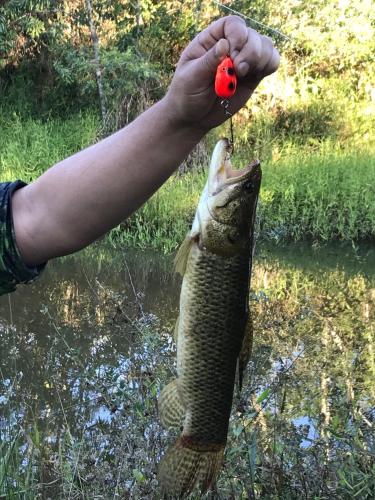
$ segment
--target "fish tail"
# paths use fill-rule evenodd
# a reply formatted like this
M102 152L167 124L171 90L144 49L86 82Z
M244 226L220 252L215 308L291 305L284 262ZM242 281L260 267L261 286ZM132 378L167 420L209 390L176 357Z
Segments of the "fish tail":
M222 466L225 445L205 445L191 444L188 436L181 436L177 441L173 447L169 449L159 465L158 477L162 490L164 498L184 498L191 493L194 487L198 484L202 494L206 492L215 482Z

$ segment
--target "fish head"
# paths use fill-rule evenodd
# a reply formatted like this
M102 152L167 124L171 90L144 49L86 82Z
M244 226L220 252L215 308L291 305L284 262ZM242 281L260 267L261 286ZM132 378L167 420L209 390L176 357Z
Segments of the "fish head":
M212 156L207 183L199 204L197 212L198 216L196 221L199 225L199 236L200 246L213 253L225 256L232 256L249 246L251 233L254 223L255 214L261 179L260 161L255 161L241 170L233 169L231 162L232 145L228 139L221 139L216 145Z

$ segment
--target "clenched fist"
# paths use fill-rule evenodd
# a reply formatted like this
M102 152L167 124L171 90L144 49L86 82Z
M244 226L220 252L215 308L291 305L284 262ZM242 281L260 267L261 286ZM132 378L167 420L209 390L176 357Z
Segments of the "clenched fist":
M243 20L236 16L228 16L215 21L195 37L183 52L177 66L175 74L165 98L169 116L177 125L184 124L197 127L204 132L221 124L226 119L214 90L214 81L217 67L227 54L233 60L238 80L237 91L231 99L230 110L232 114L238 111L247 101L261 80L266 76L274 72L278 68L280 57L270 38L259 34L255 30L248 28Z

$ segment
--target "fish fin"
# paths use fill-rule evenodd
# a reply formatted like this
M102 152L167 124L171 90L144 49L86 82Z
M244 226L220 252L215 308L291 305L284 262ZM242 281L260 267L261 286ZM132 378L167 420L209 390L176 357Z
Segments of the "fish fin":
M179 322L179 317L178 315L175 326L174 331L173 337L176 344L177 344L178 340L178 336Z
M244 336L241 350L238 359L238 379L239 389L242 390L244 372L249 361L251 357L253 342L253 323L251 313L249 312L248 318L246 323Z
M173 447L169 449L161 461L158 472L158 480L165 498L184 498L190 494L196 485L198 485L202 495L215 484L222 465L225 445L201 446L196 446L194 450L190 445L186 447L186 438L182 435L177 441Z
M165 428L176 427L181 426L185 413L185 407L178 392L178 380L175 379L164 387L160 394L158 401L158 408L160 421Z
M192 237L190 232L185 238L177 252L174 261L174 268L175 272L181 274L179 275L184 276L191 247L196 240L199 235Z

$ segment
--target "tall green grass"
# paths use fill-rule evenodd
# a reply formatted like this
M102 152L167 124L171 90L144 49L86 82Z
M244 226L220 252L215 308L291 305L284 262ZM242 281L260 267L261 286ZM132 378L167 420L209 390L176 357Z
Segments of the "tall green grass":
M271 159L263 164L263 178L258 211L260 226L260 238L266 239L299 241L308 239L319 240L359 240L375 238L375 155L370 151L335 151L333 145L327 144L324 150L314 154L298 149L291 150L279 159ZM148 202L121 227L112 232L110 238L128 244L161 248L167 252L176 248L184 237L192 221L199 197L206 178L206 173L199 172L171 178L152 199Z
M285 156L279 161L268 163L264 166L264 179L261 195L260 213L262 234L267 237L272 236L296 240L309 239L330 240L334 239L347 240L371 239L375 237L375 156L370 150L337 152L331 149L312 155L305 152Z
M78 113L67 120L53 119L43 121L30 118L26 119L8 110L0 110L0 181L10 181L19 178L26 182L30 182L40 175L48 168L62 159L93 143L96 138L99 125L99 121L96 113Z
M35 498L39 476L35 463L40 458L36 447L33 442L33 437L23 435L21 432L10 441L0 442L0 499L11 499L22 498L27 500ZM35 435L39 434L36 427Z
M251 140L239 132L234 163L242 166L255 156L260 156L263 168L263 179L258 212L261 238L280 240L354 240L373 239L375 235L375 149L373 145L373 134L369 128L369 120L359 121L359 130L347 129L343 136L337 137L330 132L326 138L313 137L312 130L318 130L316 108L311 112L279 117L281 124L263 116L253 117ZM99 124L96 113L77 114L68 120L37 121L32 119L23 120L16 114L11 115L1 112L0 117L0 181L21 178L27 182L34 179L50 166L67 156L96 141ZM182 241L191 223L207 174L203 168L180 175L175 175L139 210L109 234L109 240L115 244L157 248L169 252L175 249ZM218 135L227 131L224 125L221 130L212 132L206 141L208 157ZM288 135L285 122L294 124ZM272 124L284 131L272 130ZM236 125L239 130L241 123L241 116Z
M145 248L149 247L157 249L162 249L167 253L173 250L181 243L187 232L189 225L192 221L197 204L206 179L206 173L200 172L189 172L181 176L177 174L171 177L147 203L122 224L110 233L109 238L112 243L118 243Z

